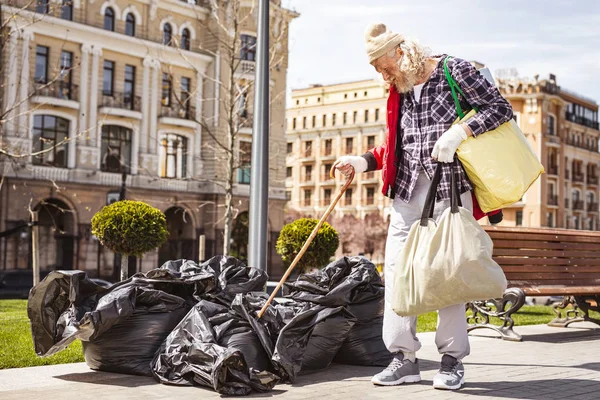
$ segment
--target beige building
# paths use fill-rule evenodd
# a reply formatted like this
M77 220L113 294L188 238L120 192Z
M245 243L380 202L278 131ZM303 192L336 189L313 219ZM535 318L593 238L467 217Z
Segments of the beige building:
M560 227L599 230L598 213L598 180L600 164L598 120L598 105L592 100L560 88L553 79L527 83L521 80L498 80L503 95L512 103L518 122L547 171L530 189L521 201L505 209L503 225L511 225ZM292 101L287 111L287 151L286 192L288 208L319 219L344 182L343 176L332 181L328 176L328 170L339 156L350 154L359 155L384 141L387 92L384 84L370 80L324 86L318 85L292 91ZM361 219L371 212L379 213L383 221L387 221L391 202L381 194L381 180L380 171L359 175L341 200L334 214L334 219L349 213Z
M234 217L240 217L233 226L243 228L248 206L252 113L257 8L254 0L239 0L241 26L230 44L218 26L233 21L232 10L211 9L211 2L198 0L154 0L26 1L15 0L2 3L2 24L8 27L2 62L2 111L5 118L0 136L3 149L20 158L0 158L2 185L0 196L0 233L29 220L28 207L40 210L41 248L41 269L80 269L100 277L115 277L114 255L100 245L90 231L92 215L117 197L124 181L127 199L143 200L165 212L171 236L168 244L138 260L130 260L130 269L146 271L167 260L181 258L198 259L202 249L205 259L222 253L224 186L228 170L219 143L228 143L228 133L235 133L232 150L236 154L233 191ZM298 14L282 8L279 0L271 2L272 58L277 61L271 70L271 166L269 226L270 236L268 272L275 277L281 274L281 264L273 245L283 224L285 145L284 134L288 25ZM27 268L30 264L31 251L27 231L0 239L0 269ZM245 243L232 243L235 254L245 254ZM235 102L235 122L228 109ZM230 97L229 87L240 90ZM198 244L203 235L204 247Z

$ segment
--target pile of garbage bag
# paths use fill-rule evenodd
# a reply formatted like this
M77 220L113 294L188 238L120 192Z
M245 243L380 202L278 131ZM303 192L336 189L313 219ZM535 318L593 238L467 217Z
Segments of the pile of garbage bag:
M201 264L188 260L169 261L157 269L135 275L108 288L101 287L89 280L84 271L53 271L29 293L28 310L36 354L43 356L53 355L78 338L82 341L86 363L92 369L120 373L152 376L164 384L205 386L225 395L246 395L253 391L263 392L271 390L278 382L293 382L299 374L323 370L333 362L360 365L387 365L392 357L381 340L384 287L374 265L362 257L343 258L314 273L300 275L295 282L285 283L284 292L289 301L279 304L274 301L259 320L257 314L269 297L263 291L268 278L265 271L249 267L233 257L217 256Z

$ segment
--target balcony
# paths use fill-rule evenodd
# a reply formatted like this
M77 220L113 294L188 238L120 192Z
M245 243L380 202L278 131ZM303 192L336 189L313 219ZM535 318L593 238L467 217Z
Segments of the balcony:
M551 206L558 206L558 196L556 195L549 195L548 198L548 205Z
M102 93L101 112L103 113L132 118L141 119L141 99L139 96L135 96L130 93L122 93L113 91L112 94L106 93Z
M584 175L583 173L575 172L573 175L573 182L582 183L584 182Z
M568 179L566 180L570 179L570 171L567 169L565 169L565 179Z
M577 200L573 202L573 210L577 210L579 211L584 209L584 204L583 200Z
M335 155L332 147L326 147L322 150L321 157L322 158L327 158L325 159L331 158L335 158Z
M300 182L300 186L313 186L315 183L312 177L313 176L307 176L303 178L302 178Z
M597 130L599 130L599 123L584 117L578 116L571 112L566 112L565 116L566 120L581 125Z
M254 74L255 69L256 65L255 61L244 60L240 60L240 62L235 72L239 72L243 74Z
M191 127L196 127L195 114L195 108L188 105L174 104L168 106L161 106L160 117L161 123L184 126Z
M320 183L323 185L331 185L335 184L335 180L331 178L329 172L328 172L321 175Z
M323 207L329 207L327 206L331 205L332 199L331 197L327 198L328 197L321 199L320 204Z
M591 202L593 203L588 203L587 207L587 211L590 212L594 213L598 213L599 209L599 204L596 202Z
M59 107L63 107L75 109L79 109L79 89L78 85L73 84L60 80L55 80L48 83L34 83L30 93L32 102L42 104L46 104Z
M558 167L556 165L552 166L552 165L548 167L548 171L547 171L549 175L558 175Z
M251 134L253 127L253 114L247 111L248 110L243 110L238 117L237 122L237 129L242 132ZM192 116L195 115L195 109L191 107L192 112Z
M588 185L594 185L594 186L598 185L598 180L599 182L598 176L592 176L588 175L587 182Z

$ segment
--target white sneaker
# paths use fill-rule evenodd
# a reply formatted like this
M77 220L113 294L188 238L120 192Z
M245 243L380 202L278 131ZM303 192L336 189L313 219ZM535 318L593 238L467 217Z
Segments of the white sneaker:
M372 384L387 386L399 385L405 383L412 383L419 382L421 379L419 368L418 359L415 360L415 363L404 359L404 355L402 353L398 353L385 370L374 376L371 380Z
M437 389L448 390L455 390L459 389L463 386L465 381L464 378L465 371L462 362L449 355L445 354L442 358L441 366L438 372L433 379L433 387Z

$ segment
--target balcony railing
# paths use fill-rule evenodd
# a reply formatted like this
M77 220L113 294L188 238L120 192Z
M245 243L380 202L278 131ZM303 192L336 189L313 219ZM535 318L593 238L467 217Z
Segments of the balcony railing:
M588 175L587 181L588 185L598 185L598 176L592 176Z
M564 199L565 207L566 208L568 209L569 207L569 199Z
M331 181L333 180L330 175L329 172L325 172L327 173L323 173L320 178L321 178L321 182L326 182Z
M584 117L578 116L573 113L569 112L566 112L566 120L594 129L599 130L599 123Z
M255 61L241 60L240 61L239 65L236 71L243 73L247 73L251 74L254 73L256 64Z
M558 175L558 167L556 166L552 166L552 165L548 167L548 174L553 175Z
M302 178L301 183L313 183L313 179L312 175L307 175Z
M599 208L599 204L596 202L592 202L594 203L588 203L587 207L587 211L597 213Z
M195 108L190 106L182 105L177 104L177 105L174 104L168 107L162 106L161 108L161 112L160 116L163 117L183 119L190 120L195 120Z
M583 182L584 180L584 174L580 173L574 173L573 175L573 179L571 179L575 182Z
M308 157L312 157L312 148L308 148L303 151L303 157L308 158Z
M365 181L366 180L370 180L375 179L375 172L373 171L369 172L368 172L363 175Z
M78 101L79 97L79 89L78 85L73 84L60 80L56 80L49 83L34 83L32 90L32 95L37 96L42 96L56 98L65 100L69 100Z
M565 179L568 179L566 180L570 179L570 171L567 169L565 169Z
M333 156L333 148L331 147L325 147L322 152L322 156L326 157L331 156Z
M253 114L249 112L245 109L238 117L238 129L252 129L253 127ZM193 108L189 108L192 109L193 111Z
M302 206L307 207L308 207L312 206L312 202L313 201L309 200L306 199L302 201Z
M548 205L557 206L558 206L558 196L556 195L549 195L548 198Z
M113 92L112 94L104 93L103 92L101 106L104 107L116 108L123 109L140 112L141 110L141 98L138 96L133 96L132 94L126 93Z
M332 198L330 197L328 198L326 197L322 199L321 198L320 205L324 207L328 207L331 203L332 202Z
M366 203L364 204L369 205L373 205L375 204L375 200L374 197L367 197L366 199Z
M573 209L576 210L583 210L584 208L584 201L582 200L578 200L573 202Z
M597 140L595 137L589 144L585 141L578 141L574 139L576 138L568 138L566 141L567 144L575 147L591 151L598 152L599 148L598 145Z

